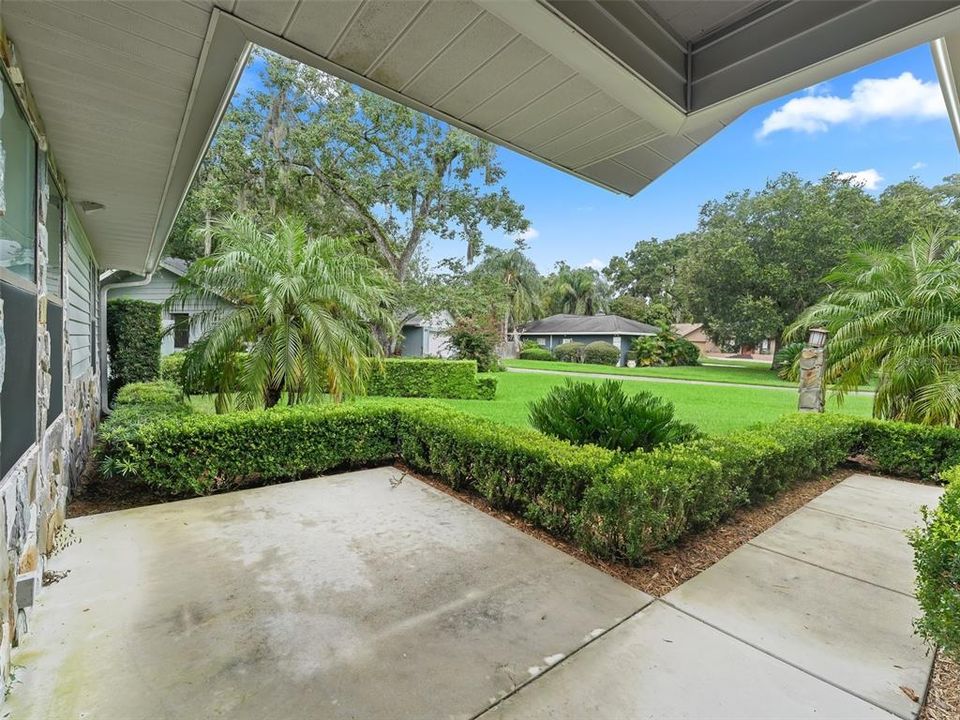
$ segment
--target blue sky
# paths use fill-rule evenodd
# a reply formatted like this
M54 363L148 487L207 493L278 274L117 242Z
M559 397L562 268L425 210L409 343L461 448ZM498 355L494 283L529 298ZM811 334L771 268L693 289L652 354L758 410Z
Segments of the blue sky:
M880 193L886 186L914 176L929 185L958 170L958 151L943 107L929 48L924 45L751 110L631 199L616 195L503 148L497 150L507 173L505 182L514 197L524 205L533 229L527 250L542 271L548 271L558 259L576 266L606 264L610 257L628 251L638 240L656 237L663 239L695 227L700 204L736 190L757 189L784 171L796 171L806 179L816 179L831 171L862 173L869 192ZM464 254L464 248L453 242L435 241L427 256L436 259ZM512 240L492 231L486 239L491 245L508 246ZM240 93L258 84L249 69L241 81Z

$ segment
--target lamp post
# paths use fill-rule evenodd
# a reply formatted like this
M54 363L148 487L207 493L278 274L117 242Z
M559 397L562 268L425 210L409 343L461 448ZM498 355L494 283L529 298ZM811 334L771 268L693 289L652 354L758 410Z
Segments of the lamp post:
M823 412L825 395L825 361L828 332L825 328L817 327L810 330L807 344L801 352L800 361L799 388L799 400L798 407L800 412Z

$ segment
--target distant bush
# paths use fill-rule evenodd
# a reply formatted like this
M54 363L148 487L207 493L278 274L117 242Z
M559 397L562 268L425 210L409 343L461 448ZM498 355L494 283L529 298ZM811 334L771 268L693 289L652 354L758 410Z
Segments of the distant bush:
M130 383L154 381L160 376L161 306L154 303L126 298L108 301L107 322L107 336L109 347L109 393L112 398L119 388Z
M555 387L545 397L530 403L530 423L543 433L580 445L592 444L612 450L631 451L689 440L697 434L696 427L673 419L673 405L644 390L629 396L624 391L622 382L610 380L600 383L568 381L564 385Z
M644 336L633 339L632 347L637 365L642 367L653 366L678 366L697 365L700 361L700 352L696 345L685 339L678 337L668 330L664 330L654 336Z
M159 369L159 379L180 384L182 383L182 372L186 357L186 353L179 351L161 357Z
M566 362L583 362L583 352L585 345L579 342L572 341L559 344L553 351L554 355L559 361Z
M555 361L556 359L551 351L540 346L532 348L526 348L520 351L519 355L520 359L529 360L551 361Z
M521 350L538 349L543 348L536 340L528 339L522 341L520 348Z
M773 363L779 378L783 380L795 382L799 382L799 363L801 353L805 346L804 342L794 342L783 346L776 352Z
M495 351L500 338L498 329L495 323L488 319L461 318L456 321L445 333L449 339L449 344L455 351L459 359L466 360L475 360L479 372L496 372L502 370L501 365Z
M916 596L924 615L915 622L917 630L921 635L956 661L960 661L960 466L955 466L942 474L951 481L937 508L923 510L923 525L910 533L910 541L915 553L914 562L917 576L916 585Z
M602 341L597 341L587 344L583 350L583 363L598 364L614 366L619 364L621 354L620 350L610 343Z

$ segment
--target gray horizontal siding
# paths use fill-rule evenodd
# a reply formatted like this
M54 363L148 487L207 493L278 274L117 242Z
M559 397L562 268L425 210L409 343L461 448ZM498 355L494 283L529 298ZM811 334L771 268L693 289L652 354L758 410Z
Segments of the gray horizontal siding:
M92 367L91 329L96 306L96 289L93 285L94 267L85 247L80 230L75 222L70 222L67 229L67 249L66 258L67 292L65 300L66 306L67 329L70 351L71 377L78 378Z

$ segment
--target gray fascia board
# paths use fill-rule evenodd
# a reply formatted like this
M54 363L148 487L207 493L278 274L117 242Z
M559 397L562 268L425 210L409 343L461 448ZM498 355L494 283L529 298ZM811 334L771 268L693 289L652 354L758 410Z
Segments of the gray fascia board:
M954 8L900 30L894 31L841 53L739 93L690 113L684 127L700 127L715 121L728 122L732 118L755 106L830 79L878 60L928 42L942 35L960 32L960 4L955 3Z
M814 3L792 4L724 37L714 40L693 54L691 100L693 113L718 106L741 97L751 97L750 105L785 94L928 41L960 26L960 4L952 0L923 2L871 2L863 4L844 3L831 9L831 5ZM804 12L811 18L805 23L793 16ZM757 45L757 37L765 37L763 47ZM773 92L764 93L762 89L772 87ZM796 33L797 24L804 28Z

